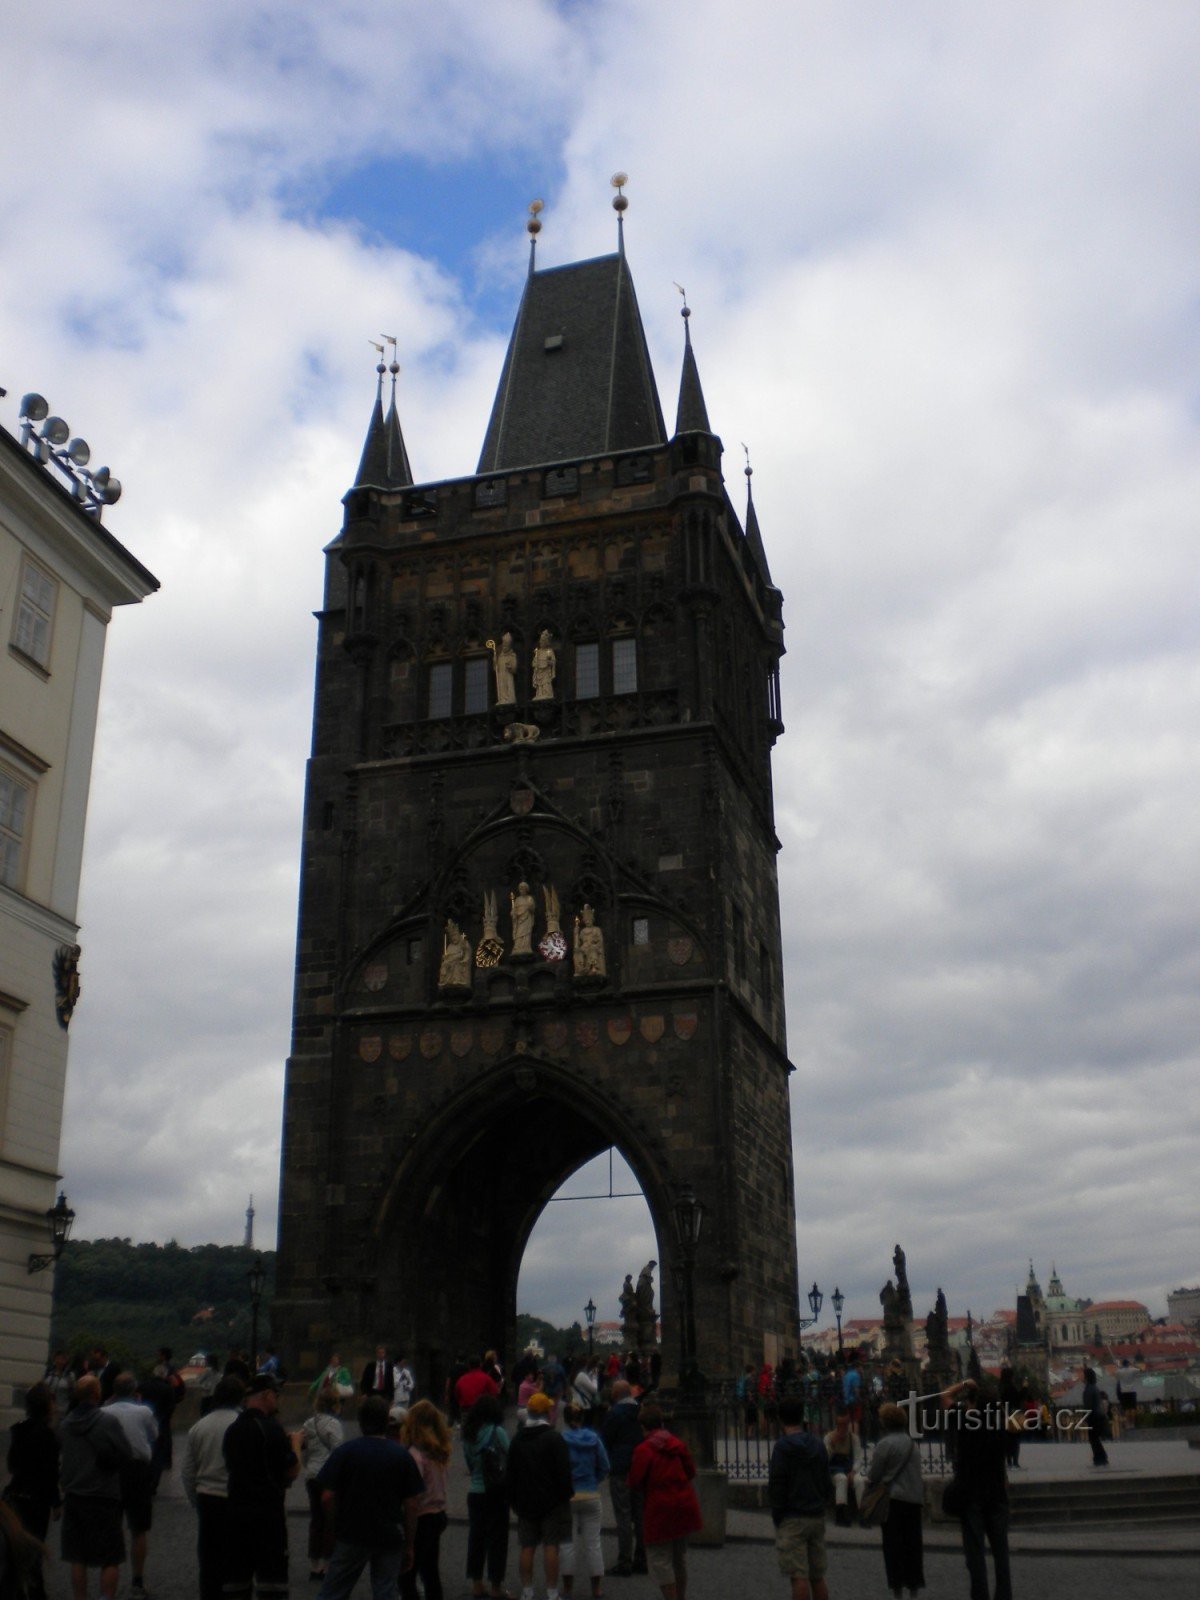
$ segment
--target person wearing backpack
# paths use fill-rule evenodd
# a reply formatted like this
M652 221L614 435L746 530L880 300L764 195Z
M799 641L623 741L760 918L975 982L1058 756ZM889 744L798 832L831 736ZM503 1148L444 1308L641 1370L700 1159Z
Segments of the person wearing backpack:
M467 1499L468 1531L466 1569L475 1600L485 1597L484 1577L485 1567L492 1600L513 1600L504 1585L507 1564L509 1533L509 1506L506 1480L509 1439L502 1425L500 1400L486 1392L473 1403L461 1426L465 1462L471 1475Z

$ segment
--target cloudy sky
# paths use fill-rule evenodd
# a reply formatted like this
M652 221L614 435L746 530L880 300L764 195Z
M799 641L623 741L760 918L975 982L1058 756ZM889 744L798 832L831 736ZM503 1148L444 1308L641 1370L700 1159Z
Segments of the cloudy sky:
M372 336L399 336L405 437L418 480L472 471L525 266L524 206L545 198L544 265L611 249L610 173L630 172L629 254L668 413L680 357L677 281L687 285L704 385L736 498L746 439L769 557L786 599L785 734L776 758L802 1280L847 1293L847 1314L872 1314L896 1238L905 1243L919 1312L943 1283L956 1314L1009 1302L1030 1256L1080 1294L1142 1298L1161 1314L1167 1288L1196 1279L1198 716L1196 525L1200 502L1196 82L1200 12L1175 0L1009 0L1003 7L878 0L719 3L351 0L177 0L169 7L61 1L52 17L26 6L6 19L6 118L15 138L0 177L0 421L15 432L20 392L40 389L127 485L107 524L162 580L162 592L111 626L82 898L84 998L74 1023L62 1166L82 1236L235 1240L252 1190L262 1239L273 1234L283 1062L288 1048L299 820L324 543L335 533L374 394ZM591 1292L601 1302L649 1246L641 1204L551 1207L526 1256L522 1308L568 1318Z

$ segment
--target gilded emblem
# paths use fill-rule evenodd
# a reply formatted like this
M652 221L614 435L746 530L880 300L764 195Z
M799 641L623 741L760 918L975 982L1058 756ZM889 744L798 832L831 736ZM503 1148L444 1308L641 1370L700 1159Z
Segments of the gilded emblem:
M385 986L389 975L387 963L383 961L378 961L367 966L363 975L363 981L366 988L372 992L377 992Z
M665 1021L662 1015L654 1016L641 1018L639 1022L639 1031L643 1039L650 1044L657 1043L664 1033Z
M392 1060L399 1062L406 1060L411 1052L413 1040L411 1034L394 1034L389 1037L388 1044L388 1053Z
M599 1033L598 1024L592 1020L582 1020L576 1023L575 1032L576 1043L582 1048L586 1049L594 1047L598 1043Z
M471 1025L453 1028L450 1033L450 1050L456 1057L461 1058L467 1054L471 1048L473 1040L473 1030Z
M608 1019L607 1028L608 1035L612 1043L619 1046L626 1045L632 1033L632 1021L629 1017Z
M419 1040L419 1049L422 1056L426 1059L432 1059L438 1055L442 1048L442 1035L440 1030L430 1029L422 1033Z

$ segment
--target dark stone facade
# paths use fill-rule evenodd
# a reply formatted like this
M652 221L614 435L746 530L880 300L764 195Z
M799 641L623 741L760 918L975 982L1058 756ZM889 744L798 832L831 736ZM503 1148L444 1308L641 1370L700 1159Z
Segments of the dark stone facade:
M783 623L755 523L748 538L723 489L720 440L699 430L661 440L661 415L643 446L434 484L362 481L347 496L344 530L328 551L327 595L320 615L314 734L306 797L293 1042L287 1077L275 1333L292 1371L315 1369L332 1341L347 1355L383 1339L407 1350L430 1381L459 1348L512 1347L520 1255L543 1205L578 1164L616 1144L639 1177L657 1228L667 1373L678 1357L680 1266L671 1205L687 1183L706 1207L694 1278L699 1367L715 1375L796 1347L797 1270L770 749L780 730L777 687ZM471 966L468 987L438 989L445 919L452 916L478 946L484 892L497 894L500 938L510 944L509 893L524 879L538 900L533 956ZM605 938L606 977L576 978L571 961L540 956L546 884L557 891L568 946L576 914L589 903ZM518 655L516 705L496 707L488 642L510 632ZM558 653L553 700L531 700L530 652L544 628ZM539 729L536 742L507 742L513 722ZM598 665L596 683L576 681L586 657ZM434 676L450 702L431 708Z

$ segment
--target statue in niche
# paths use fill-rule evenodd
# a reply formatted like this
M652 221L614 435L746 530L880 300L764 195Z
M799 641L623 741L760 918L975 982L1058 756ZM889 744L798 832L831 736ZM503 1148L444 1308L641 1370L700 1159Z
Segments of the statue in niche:
M518 722L512 722L505 726L503 736L504 742L515 743L535 742L540 736L541 730L537 725Z
M471 946L469 938L453 918L448 918L445 925L443 951L439 972L438 985L439 989L470 987Z
M532 956L532 941L536 904L528 883L522 879L515 892L510 892L510 909L512 928L512 942L511 955L516 956Z
M656 1343L656 1331L657 1315L654 1303L654 1293L653 1272L657 1265L655 1260L651 1258L639 1275L636 1292L638 1339L638 1347L642 1349L652 1348Z
M545 884L543 888L546 927L546 931L537 948L546 962L561 962L566 958L568 948L566 940L561 930L559 902L557 892L551 884Z
M606 976L606 963L603 931L596 925L594 908L589 904L584 904L574 923L574 974L580 978L597 978Z
M622 1325L622 1343L628 1349L635 1349L637 1342L637 1332L638 1310L637 1294L633 1284L632 1274L626 1274L620 1296L620 1314Z
M496 966L504 954L504 946L499 937L497 925L498 915L497 897L495 891L484 891L482 916L483 931L475 956L476 966L480 968L488 968Z
M532 656L532 671L533 697L534 701L554 699L554 681L556 674L556 654L551 643L551 637L548 630L542 630Z
M511 633L506 631L502 636L499 646L491 638L486 642L492 653L497 706L514 705L516 699L515 690L517 659Z

